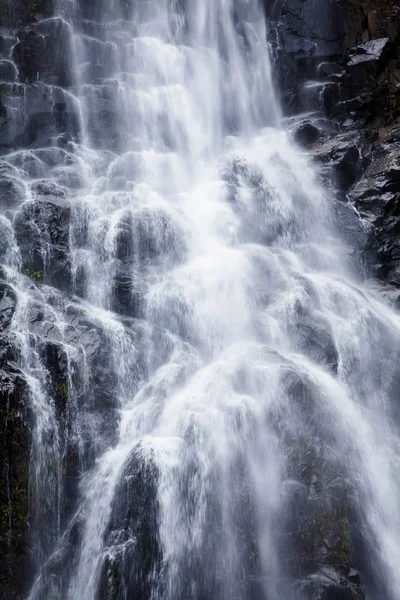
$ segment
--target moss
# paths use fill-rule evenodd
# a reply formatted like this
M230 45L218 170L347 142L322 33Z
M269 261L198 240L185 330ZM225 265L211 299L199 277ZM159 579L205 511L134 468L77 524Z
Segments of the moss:
M43 271L42 270L34 271L29 268L30 267L24 267L23 272L27 277L31 278L34 282L39 284L43 284L45 280L45 276Z
M57 395L58 395L65 400L67 400L69 395L69 391L67 383L61 382L57 384L56 391Z

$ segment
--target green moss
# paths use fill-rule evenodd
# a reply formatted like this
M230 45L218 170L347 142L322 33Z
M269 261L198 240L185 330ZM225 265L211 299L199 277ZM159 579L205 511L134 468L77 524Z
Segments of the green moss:
M28 267L23 268L23 272L26 276L30 278L36 283L43 284L44 282L45 276L43 271L41 270L37 271L33 271Z
M56 388L56 393L65 400L67 400L69 395L69 391L68 386L66 383L62 382L59 382Z

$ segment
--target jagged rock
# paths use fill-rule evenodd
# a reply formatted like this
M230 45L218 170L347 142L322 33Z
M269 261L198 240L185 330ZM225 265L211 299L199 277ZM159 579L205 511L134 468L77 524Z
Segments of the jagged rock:
M51 18L40 22L33 26L21 30L18 35L20 41L13 49L13 59L18 68L21 83L39 81L60 86L68 86L72 84L73 78L70 63L71 50L70 29L66 22L59 18Z
M330 137L320 145L316 145L312 150L312 155L313 159L324 166L324 172L328 179L332 181L334 185L342 191L347 192L354 184L362 173L368 162L369 158L364 155L365 142L361 136L353 133L347 133Z
M22 147L43 147L51 145L53 140L62 132L67 132L77 138L80 132L79 107L75 99L61 88L45 85L41 83L30 85L0 83L0 96L1 100L0 113L0 125L1 129L0 152L3 153L11 149Z
M389 45L389 38L383 38L370 41L350 49L347 64L347 69L353 76L362 78L367 75L370 76L379 67L379 63L382 59Z
M71 208L69 201L59 196L47 195L38 197L35 201L24 204L15 216L15 234L20 250L22 261L22 271L38 283L46 283L68 292L71 288L72 278L69 247L69 232Z
M158 532L157 469L151 457L146 457L142 449L138 446L127 463L114 496L114 501L108 528L106 534L106 545L108 550L103 560L99 591L99 599L123 600L126 594L132 599L148 598L157 583L162 557Z
M325 364L333 371L337 371L338 363L338 353L334 343L332 334L327 327L327 325L308 315L301 315L296 326L296 338L298 349L308 356L314 361L321 364Z
M0 332L4 332L10 325L16 308L17 299L16 294L12 287L0 280Z
M400 246L398 241L400 229L400 171L399 167L400 153L400 126L394 126L381 141L377 142L373 148L371 165L367 168L364 176L350 193L349 197L360 213L364 217L373 225L372 234L368 241L369 245L376 245L377 263L375 272L380 278L396 286L400 285Z
M294 132L293 135L294 140L301 146L307 148L311 146L318 140L320 136L320 132L316 126L309 122L305 122L298 126Z
M114 280L113 297L113 310L120 314L132 317L139 317L142 299L135 283L135 276L133 272L132 267L120 265L118 269Z

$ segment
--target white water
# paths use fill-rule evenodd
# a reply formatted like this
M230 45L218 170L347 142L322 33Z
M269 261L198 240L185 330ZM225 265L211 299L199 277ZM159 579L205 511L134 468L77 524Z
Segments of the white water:
M94 468L82 478L82 499L75 518L81 521L81 539L73 567L52 597L73 600L95 600L105 559L121 556L131 541L107 545L108 529L118 487L130 458L155 465L159 524L156 534L162 549L162 565L149 574L152 600L252 598L250 591L238 591L238 586L256 576L265 599L293 599L279 538L287 514L284 493L289 480L290 446L319 435L327 455L348 484L373 560L377 578L385 590L370 600L400 598L399 437L391 417L400 340L400 318L355 281L331 214L331 200L320 186L310 164L280 127L279 109L273 86L263 14L257 0L193 0L184 10L178 0L138 1L129 20L122 19L115 2L98 11L102 41L80 31L78 13L74 13L74 59L85 145L75 147L75 169L85 184L76 196L72 228L74 273L85 272L85 311L104 328L113 360L121 416L116 444L100 453ZM148 374L138 387L133 372L139 352L115 313L115 278L122 265L140 300L140 310L128 305L125 314L145 321ZM37 478L48 480L40 453L46 442L45 431L57 428L26 357L38 425L34 460L38 465ZM119 121L105 131L101 109L109 85ZM120 257L119 234L126 224L130 236L128 261ZM32 589L31 599L43 599L43 573ZM103 67L102 82L97 85L89 69L97 62ZM293 394L292 381L302 386L306 396ZM118 599L131 597L122 580ZM249 536L256 568L249 568ZM86 223L88 229L86 243L78 242ZM18 332L25 327L18 312L15 321ZM152 338L153 331L162 331L162 343ZM59 440L52 441L54 460ZM62 537L55 553L63 550Z

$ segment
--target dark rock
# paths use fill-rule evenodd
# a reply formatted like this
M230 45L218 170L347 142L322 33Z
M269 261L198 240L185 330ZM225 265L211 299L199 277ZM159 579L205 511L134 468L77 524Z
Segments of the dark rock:
M25 187L21 182L16 179L12 178L4 178L6 177L0 179L0 208L4 211L17 208L19 206L26 200L26 191Z
M371 234L366 245L375 249L376 253L374 274L385 281L400 286L400 247L398 241L400 226L400 172L399 168L400 152L400 128L395 126L378 142L373 146L371 163L367 169L364 176L349 194L349 199L353 202L360 214L372 224Z
M118 269L114 280L113 297L113 310L120 314L132 317L140 317L141 299L135 284L134 274L131 267L124 267L121 265Z
M0 566L1 595L3 600L10 600L21 599L25 597L33 574L31 570L30 557L29 525L27 517L29 509L29 475L31 436L33 421L31 410L29 406L26 383L20 374L0 370L0 467L1 471L0 500L0 551L2 558Z
M387 38L373 40L350 49L347 64L347 69L354 76L362 76L369 75L377 70L380 62L389 44L389 39Z
M14 0L12 4L13 11L7 10L8 0L7 0L2 4L6 4L6 11L4 15L0 12L1 23L6 26L10 26L14 27L36 22L42 18L51 16L54 10L54 0Z
M33 82L39 80L39 73L44 70L46 47L45 41L43 36L32 30L25 32L22 40L13 48L13 59L18 68L21 82Z
M6 60L0 60L0 81L12 82L16 81L18 76L18 72L16 67L12 61Z
M339 55L342 49L343 25L343 16L340 4L327 2L320 3L313 0L285 0L282 4L281 22L284 27L284 36L285 52L290 53L308 52L321 57Z
M69 232L71 208L69 201L59 196L46 195L38 197L35 201L24 204L15 216L15 233L20 250L22 261L22 271L38 283L45 283L70 292L72 280L69 246Z
M9 59L13 46L16 44L17 40L12 31L6 27L1 26L2 22L2 15L1 11L3 7L0 3L0 53L5 59Z
M9 285L4 282L0 280L0 332L4 332L10 326L16 307L17 299L15 291Z
M312 150L312 158L323 165L328 179L330 179L334 185L342 191L346 192L352 187L362 173L367 164L368 158L364 153L365 143L360 135L352 133L347 133L328 138L323 144L315 146Z
M318 322L315 318L304 315L299 318L296 328L296 336L298 349L303 352L313 360L318 363L327 365L333 371L337 371L338 363L338 353L334 343L333 336L326 324Z
M71 33L68 24L60 18L52 18L40 22L36 25L23 30L18 33L20 41L13 49L13 59L18 68L20 81L32 83L37 81L60 86L70 86L73 80L70 63L71 51Z
M80 133L79 105L75 99L61 88L45 85L41 83L30 85L0 83L0 125L1 129L0 146L0 152L4 153L10 149L20 148L52 146L52 142L62 132L68 132L76 139Z
M293 133L293 137L297 144L305 148L312 146L320 137L320 133L317 127L315 127L311 122L307 122L300 125Z
M301 581L298 587L298 591L305 595L308 600L364 600L365 596L360 588L347 581L346 578L333 568L323 567L316 573L311 575Z
M157 469L152 458L147 456L139 446L134 451L125 468L116 491L111 515L105 541L108 550L103 560L100 582L99 599L104 600L110 598L121 600L128 595L133 600L150 597L155 585L160 584L159 577L162 557L161 546L158 535Z

